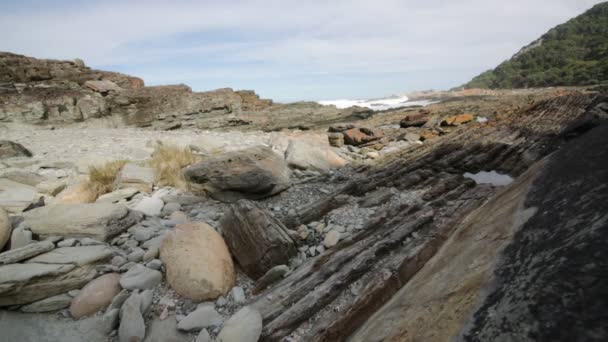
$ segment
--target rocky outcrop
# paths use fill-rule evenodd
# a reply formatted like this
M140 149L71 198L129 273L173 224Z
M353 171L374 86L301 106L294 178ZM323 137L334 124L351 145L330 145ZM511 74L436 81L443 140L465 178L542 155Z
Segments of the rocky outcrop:
M120 233L140 220L141 214L130 210L123 206L118 204L104 203L93 203L89 204L60 204L38 208L27 212L24 216L23 226L30 228L32 232L41 236L49 236L56 235L64 237L90 237L100 241L104 241Z
M295 244L287 232L285 226L268 212L253 202L245 200L241 200L235 204L231 205L221 222L222 229L227 243L234 257L245 272L254 279L258 279L273 267L288 263L290 258L296 255Z
M235 278L232 260L227 247L221 236L211 227L204 223L185 223L179 225L164 238L160 250L160 257L166 267L168 283L176 292L185 297L198 302L200 301L214 299L225 294L232 288Z
M275 153L272 149L262 146L257 146L208 158L197 164L187 167L184 171L184 175L196 191L208 193L213 198L227 202L233 202L239 199L259 199L276 194L290 187L290 172L283 158Z

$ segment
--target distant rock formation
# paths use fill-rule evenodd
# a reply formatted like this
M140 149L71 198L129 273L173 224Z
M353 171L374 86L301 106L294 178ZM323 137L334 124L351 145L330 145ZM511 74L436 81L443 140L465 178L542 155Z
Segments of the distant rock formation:
M7 121L37 124L55 124L81 122L88 119L112 117L118 125L150 126L160 129L171 129L187 126L205 129L244 123L239 117L244 111L259 111L272 105L272 101L259 98L253 91L237 91L227 88L206 92L193 92L187 85L175 85L146 87L142 79L118 73L95 70L88 67L81 60L65 61L38 59L0 51L0 121Z

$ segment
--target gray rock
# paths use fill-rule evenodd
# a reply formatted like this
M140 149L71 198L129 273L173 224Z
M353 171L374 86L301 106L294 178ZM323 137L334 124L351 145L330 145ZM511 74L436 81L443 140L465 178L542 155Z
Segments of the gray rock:
M102 330L105 334L109 334L110 333L118 327L119 321L119 314L120 310L116 308L113 308L106 311L102 317L102 321L100 330Z
M127 261L124 257L117 255L112 258L111 263L113 266L120 267L124 265Z
M153 295L154 291L152 290L144 290L140 295L142 300L141 303L141 312L144 317L151 306L153 301Z
M146 267L142 265L137 264L134 266L121 277L120 283L123 288L131 290L136 289L144 290L152 288L159 284L162 280L162 273L156 270L151 269Z
M195 342L211 342L211 337L209 333L206 329L202 329L196 339Z
M109 307L108 306L108 310L115 309L120 309L126 300L129 298L130 294L128 290L124 289L123 289L113 298Z
M31 242L32 240L32 232L28 230L26 230L22 227L18 227L14 229L13 230L11 235L10 244L10 249L16 249L25 246Z
M98 245L96 246L64 247L56 249L40 255L28 260L27 263L61 264L73 264L81 266L108 260L112 257L112 249L104 245Z
M41 241L43 242L32 243L19 248L13 249L0 254L0 265L10 264L22 261L52 250L55 246L52 242L48 241Z
M194 191L206 192L213 198L226 202L234 202L241 198L258 199L270 196L287 189L290 185L290 172L283 158L275 153L271 148L263 146L257 146L238 151L225 153L207 158L203 162L187 167L184 172L185 177L193 186Z
M0 207L2 207L9 212L16 213L20 213L32 203L36 201L39 197L35 188L31 186L15 182L4 178L0 178L0 200Z
M225 323L216 340L218 342L256 342L259 340L262 330L262 318L260 314L256 309L247 306L241 309L237 312L229 319Z
M97 240L90 238L85 238L87 237L80 239L79 241L82 246L89 246L100 245L104 243Z
M134 188L125 188L123 189L115 190L115 191L101 195L96 200L97 203L116 203L122 200L126 200L130 199L140 191Z
M24 306L20 308L20 311L25 312L33 313L38 312L45 312L54 311L66 308L71 304L72 298L69 294L61 294L59 295L53 296Z
M153 319L149 324L148 332L144 341L145 342L191 342L192 338L189 334L182 332L177 329L177 322L175 317L171 316L163 320L161 319Z
M221 315L214 309L213 305L205 305L197 309L188 315L180 321L177 326L178 330L189 331L200 330L200 329L214 326L218 326L222 324L223 319Z
M145 252L143 249L139 248L134 248L132 252L127 255L127 260L131 262L138 262L142 260L145 253Z
M63 190L66 188L67 184L65 180L44 180L36 185L36 190L40 193L47 194L52 196L56 196L58 194Z
M159 236L153 238L143 243L142 246L145 249L150 249L154 247L159 248L162 242L165 237L165 233L164 233Z
M286 265L278 265L269 270L269 271L256 282L256 286L253 292L259 292L265 289L272 284L279 280L283 278L286 273L291 269Z
M133 236L133 238L137 241L141 242L149 240L154 236L155 232L155 230L151 228L147 227L137 227L132 230Z
M46 180L46 178L36 173L31 172L22 170L17 170L3 173L0 177L19 183L35 187L42 182Z
M163 208L161 213L163 217L164 216L167 216L173 213L174 212L179 211L181 208L181 204L176 202L172 202L170 203L166 203Z
M143 213L147 216L156 216L160 215L162 209L165 203L159 198L153 197L145 197L132 208L135 210Z
M58 204L34 209L25 213L24 218L23 226L28 227L33 233L44 237L52 235L57 235L65 237L89 237L101 241L106 241L130 227L141 219L141 215L134 211L131 211L122 205L105 203L89 203L85 204Z
M159 255L159 249L155 247L153 247L148 250L147 250L143 256L143 261L146 262L150 261L157 258Z
M156 259L149 261L146 265L146 267L156 270L160 270L162 266L162 261L158 259Z
M124 166L116 177L115 186L117 189L124 188L134 188L144 192L151 192L154 181L154 170L148 167L144 167L131 163L124 164Z
M233 300L236 304L241 304L245 302L246 300L245 293L243 288L239 286L235 286L231 291L231 296Z
M59 242L57 244L58 247L71 247L75 246L78 241L78 240L74 238L70 238Z
M142 341L144 339L146 330L144 320L140 311L142 298L137 294L133 294L124 303L120 311L121 320L118 331L119 341L124 342Z

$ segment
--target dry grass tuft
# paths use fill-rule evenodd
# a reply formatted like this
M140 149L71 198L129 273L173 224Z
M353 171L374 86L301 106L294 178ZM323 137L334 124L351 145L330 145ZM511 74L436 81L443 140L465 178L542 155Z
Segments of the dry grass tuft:
M182 148L171 145L160 145L156 147L149 164L155 171L157 185L162 186L171 186L184 190L188 188L188 183L185 179L182 170L185 167L199 162L201 158L195 154L188 148Z
M98 167L94 166L89 167L89 186L96 192L98 196L112 191L114 182L117 175L122 168L129 160L117 160L106 163L103 165Z

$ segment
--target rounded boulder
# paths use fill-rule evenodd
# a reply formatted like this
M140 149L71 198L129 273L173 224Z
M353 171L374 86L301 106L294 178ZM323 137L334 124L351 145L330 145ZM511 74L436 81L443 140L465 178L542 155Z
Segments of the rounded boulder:
M121 291L121 287L119 283L120 279L120 275L116 273L109 273L96 278L85 286L72 301L70 307L70 314L76 319L93 314L109 305L114 297Z
M166 268L166 277L169 284L178 294L195 301L211 300L226 294L234 285L235 277L233 262L225 242L221 236L209 225L200 222L194 223L190 222L175 226L174 230L166 235L161 245L160 252L160 257Z

